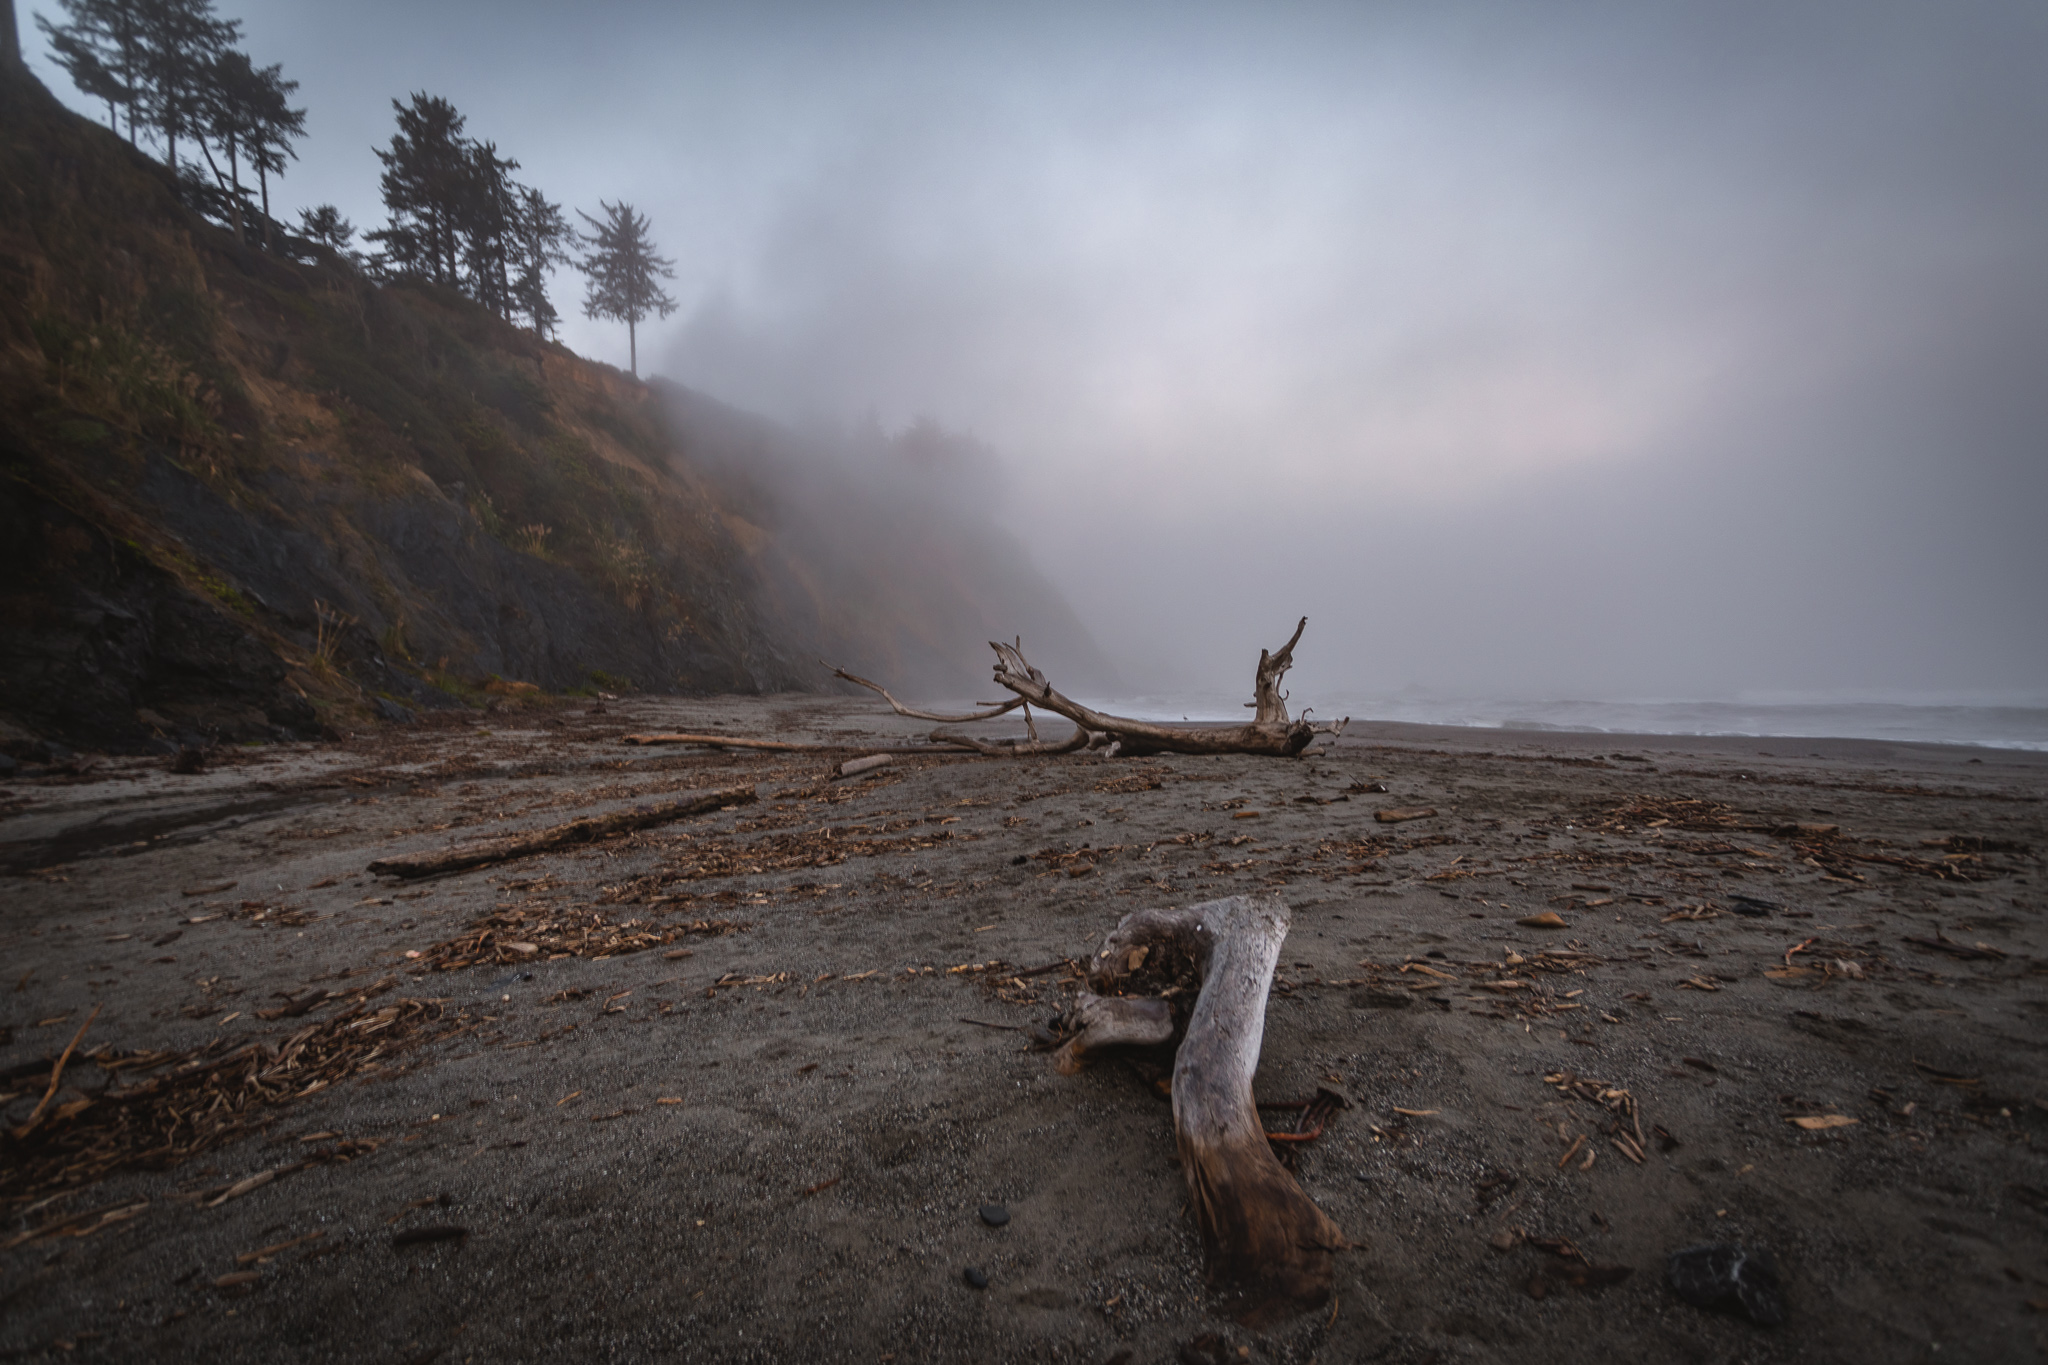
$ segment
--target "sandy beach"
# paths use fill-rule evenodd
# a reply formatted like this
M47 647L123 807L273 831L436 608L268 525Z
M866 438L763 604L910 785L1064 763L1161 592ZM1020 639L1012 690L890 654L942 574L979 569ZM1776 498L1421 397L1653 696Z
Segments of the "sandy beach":
M927 730L863 699L775 696L553 703L436 717L327 744L229 749L191 776L125 757L0 782L6 974L0 1029L7 1163L0 1181L0 1349L10 1358L244 1361L760 1360L933 1361L1980 1361L2038 1359L2048 1344L2048 941L2041 918L2048 754L1865 742L1519 733L1357 723L1302 759L906 756L849 779L836 764ZM1295 1155L1301 1185L1350 1237L1330 1307L1255 1333L1212 1311L1165 1103L1141 1058L1059 1077L1034 1036L1074 995L1078 962L1127 911L1273 889L1292 910L1256 1085L1261 1101L1339 1092L1350 1105ZM557 852L411 882L369 874L370 862L741 785L756 800ZM1772 1328L1684 1302L1665 1280L1669 1252L1714 1242L1765 1252L1782 1280L1787 1319ZM625 734L673 730L842 743L832 754L627 746ZM89 1019L51 1094L50 1070Z

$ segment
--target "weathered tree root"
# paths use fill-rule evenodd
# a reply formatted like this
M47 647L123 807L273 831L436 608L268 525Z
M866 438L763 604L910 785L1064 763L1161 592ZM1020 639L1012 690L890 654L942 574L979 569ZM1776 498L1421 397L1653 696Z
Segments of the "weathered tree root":
M1055 1064L1064 1072L1076 1071L1087 1056L1111 1045L1168 1042L1187 1013L1172 1075L1172 1101L1178 1149L1202 1235L1209 1285L1229 1301L1229 1311L1246 1325L1263 1326L1329 1301L1337 1252L1351 1245L1273 1154L1250 1088L1262 1043L1266 999L1289 924L1288 908L1276 894L1223 899L1177 910L1143 910L1124 917L1088 967L1088 986L1069 1018L1080 1030L1060 1050ZM1190 1009L1186 997L1199 986Z

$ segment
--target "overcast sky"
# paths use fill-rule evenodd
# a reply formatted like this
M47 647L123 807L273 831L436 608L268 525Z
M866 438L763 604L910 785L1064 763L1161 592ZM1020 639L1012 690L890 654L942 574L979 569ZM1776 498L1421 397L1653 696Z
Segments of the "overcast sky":
M389 139L392 96L444 94L549 196L594 213L601 198L635 202L676 264L677 315L642 332L642 367L793 422L932 419L974 433L1004 457L1003 511L1135 684L1229 687L1306 612L1296 691L1421 686L1511 696L1708 697L1760 691L1894 696L2048 695L2048 7L2037 3L1196 5L556 5L222 0L258 62L282 61L312 116L283 204L336 203L363 228L381 222L372 145ZM575 276L555 286L569 345L623 365L624 329L583 321ZM27 33L46 83L77 101Z

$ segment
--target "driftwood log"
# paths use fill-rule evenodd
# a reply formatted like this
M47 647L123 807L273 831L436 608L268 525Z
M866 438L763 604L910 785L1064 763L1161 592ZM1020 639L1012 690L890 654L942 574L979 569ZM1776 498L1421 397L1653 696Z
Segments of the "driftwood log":
M472 868L538 854L622 832L646 828L714 810L755 802L757 793L751 784L688 794L682 798L602 816L587 817L538 830L423 853L399 855L370 862L368 872L411 879Z
M1069 753L1092 747L1100 747L1107 742L1102 736L1091 733L1078 725L1074 732L1064 740L1042 741L1032 737L1021 740L1004 740L990 741L943 729L932 732L932 741L955 744L987 756L1016 757Z
M767 740L741 737L674 732L636 733L624 735L621 741L629 745L652 746L685 744L710 747L761 750L777 752L808 752L843 747L804 742Z
M1346 722L1325 723L1290 717L1280 684L1292 665L1292 652L1307 624L1304 616L1285 645L1276 651L1261 650L1255 677L1254 717L1247 725L1165 725L1102 713L1063 696L1022 653L1021 640L1008 644L990 642L997 657L993 680L1015 695L1011 702L990 704L978 712L951 715L905 706L880 685L842 669L832 669L836 676L881 695L900 716L957 724L990 719L1022 706L1029 733L1025 740L979 740L952 730L935 730L929 737L934 743L958 746L992 756L1033 756L1103 748L1119 756L1141 756L1166 752L1193 754L1245 754L1291 758L1302 753L1318 734L1339 734ZM1040 741L1030 714L1032 705L1074 722L1075 732L1064 740Z
M692 745L723 749L760 750L778 752L843 752L851 750L872 754L948 754L968 746L964 744L875 745L847 742L779 741L720 735L663 732L627 734L621 737L621 742L636 746Z
M1181 1033L1170 1082L1178 1151L1203 1239L1208 1280L1240 1320L1256 1327L1326 1303L1332 1290L1335 1253L1350 1245L1335 1224L1314 1204L1273 1154L1251 1090L1262 1042L1266 1000L1289 923L1287 906L1276 894L1234 897L1175 910L1140 910L1122 919L1086 970L1089 990L1079 997L1066 1022L1076 1030L1056 1055L1056 1067L1070 1073L1107 1047L1166 1043Z

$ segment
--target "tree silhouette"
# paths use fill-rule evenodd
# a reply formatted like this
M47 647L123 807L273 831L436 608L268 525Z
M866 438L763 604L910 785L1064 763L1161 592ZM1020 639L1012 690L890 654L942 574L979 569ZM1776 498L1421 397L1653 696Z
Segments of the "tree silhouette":
M557 267L572 260L567 248L576 238L559 205L549 201L533 187L520 187L511 236L514 275L511 290L513 308L530 319L537 337L550 337L559 317L546 291L547 276Z
M468 143L469 173L453 212L462 248L463 280L471 296L501 316L509 318L513 310L510 269L511 241L519 209L519 188L509 175L520 163L499 157L494 142Z
M402 274L420 274L438 284L456 285L458 253L456 217L469 173L468 143L462 136L466 121L447 100L420 92L413 95L409 106L393 100L398 126L388 149L376 153L385 168L379 185L391 221L387 228L367 234L368 240L383 243L386 264Z
M206 86L211 65L240 37L240 22L216 19L212 0L128 0L126 7L135 14L140 38L140 57L135 89L145 125L153 127L166 141L166 161L174 172L178 169L177 145L181 136L198 136L203 126Z
M181 127L191 132L213 177L213 186L185 181L189 205L217 218L226 217L240 241L246 241L245 219L252 210L240 175L244 156L258 172L264 247L273 244L268 191L268 174L282 171L285 156L297 156L290 143L303 134L306 110L289 108L289 97L299 83L283 79L280 65L256 68L247 53L223 47L191 70L189 87L176 99L186 121ZM228 161L226 173L213 158L212 147L218 147Z
M308 241L339 254L348 254L355 234L355 227L333 204L324 204L312 209L302 209L300 215L300 232Z
M520 163L499 155L495 144L465 137L466 119L447 100L422 93L412 95L410 105L393 101L399 124L388 149L376 152L385 167L381 187L391 222L365 237L384 248L371 264L385 274L420 278L457 289L506 318L525 312L541 328L555 316L545 297L545 275L561 260L560 241L565 232L558 208L512 178ZM552 233L546 213L536 216L535 203L554 214Z
M107 102L110 127L119 132L118 112L126 111L130 144L137 142L137 111L142 54L141 28L137 0L57 0L70 22L58 26L39 13L36 17L37 28L49 39L53 58L63 67L83 94Z
M202 131L222 148L228 162L228 174L224 176L203 139L199 145L219 188L228 195L232 226L239 242L247 240L244 225L246 197L240 178L241 157L256 131L255 101L259 78L247 54L235 49L220 54L209 64L199 95L197 114Z
M283 80L279 64L255 70L248 91L247 113L249 117L246 145L251 161L258 173L265 247L272 249L272 220L268 184L271 175L282 176L286 159L298 157L292 144L304 134L307 110L289 108L289 98L298 88L299 82Z
M126 110L131 146L142 128L163 137L168 165L189 186L178 156L180 140L197 140L217 183L200 190L197 206L226 215L242 235L240 162L245 152L262 176L281 167L291 139L302 135L305 111L287 108L288 95L298 86L282 79L280 67L254 68L247 56L232 49L240 34L240 22L217 18L212 0L57 0L68 21L59 25L38 14L36 23L49 40L53 57L67 72L84 95L107 102L109 122L118 132L119 111ZM227 176L213 163L208 138L229 157Z
M579 211L579 215L596 230L582 239L594 249L577 264L589 279L584 309L587 318L625 321L629 328L630 370L637 379L637 323L651 314L666 318L678 305L660 287L657 280L674 277L671 260L656 255L648 231L651 222L626 203L600 203L608 219L602 223Z

